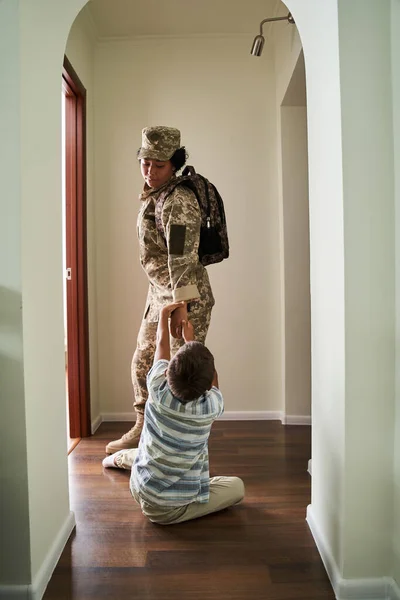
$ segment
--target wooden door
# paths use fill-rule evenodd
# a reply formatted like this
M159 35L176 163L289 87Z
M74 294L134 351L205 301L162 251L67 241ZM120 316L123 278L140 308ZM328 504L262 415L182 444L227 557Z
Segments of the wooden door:
M70 438L79 438L91 435L90 416L89 352L87 282L86 200L86 90L66 57L65 56L62 79L62 87L65 98L65 223L66 269L67 357L67 367L69 419Z

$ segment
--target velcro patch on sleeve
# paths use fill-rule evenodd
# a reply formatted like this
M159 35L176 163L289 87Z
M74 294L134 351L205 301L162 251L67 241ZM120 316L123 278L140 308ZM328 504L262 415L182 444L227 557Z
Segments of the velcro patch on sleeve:
M172 255L182 256L184 253L185 242L186 232L186 225L172 224L170 228L169 245L169 253Z

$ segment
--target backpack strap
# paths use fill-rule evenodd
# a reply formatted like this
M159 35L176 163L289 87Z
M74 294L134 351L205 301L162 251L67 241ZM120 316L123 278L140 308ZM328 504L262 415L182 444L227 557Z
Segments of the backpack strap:
M158 231L163 239L167 246L164 229L162 221L162 212L164 203L169 196L178 185L180 185L179 179L175 180L160 193L155 204L155 221L156 227Z
M181 176L172 181L161 193L158 198L155 205L155 219L156 227L166 244L165 234L162 221L162 212L164 203L169 196L177 186L181 185L191 190L197 199L200 210L202 205L199 197L199 193L192 177L194 177L203 182L207 204L206 227L210 229L211 223L211 206L207 181L204 177L196 173L194 166L187 165L183 171Z
M209 182L201 175L196 173L195 169L192 165L187 165L183 171L182 174L183 181L181 181L182 185L186 185L195 195L198 201L199 206L201 209L202 203L199 197L199 193L196 184L190 179L192 176L196 176L197 180L202 182L206 199L207 204L206 221L206 227L209 228L211 227L211 205L208 186Z
M182 172L182 177L195 175L196 173L195 169L193 166L189 165L187 165Z

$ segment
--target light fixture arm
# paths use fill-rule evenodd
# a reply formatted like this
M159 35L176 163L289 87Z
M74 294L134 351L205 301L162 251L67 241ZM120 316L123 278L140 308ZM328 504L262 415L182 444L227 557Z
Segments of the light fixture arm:
M268 18L261 21L260 26L260 35L263 35L263 24L267 22L272 22L286 20L293 25L295 22L290 12L287 16L282 17Z
M284 20L288 21L290 24L294 24L295 22L290 12L287 16L283 17L277 17L264 19L260 24L260 33L254 39L253 44L251 50L251 54L258 57L261 56L263 48L265 41L263 34L263 24L267 22L281 21Z

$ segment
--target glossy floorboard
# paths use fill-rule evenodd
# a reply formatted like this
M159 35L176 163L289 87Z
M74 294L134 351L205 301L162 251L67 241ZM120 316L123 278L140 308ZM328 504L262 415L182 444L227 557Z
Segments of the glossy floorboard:
M126 429L125 423L104 423L93 437L82 440L69 456L71 506L76 515L77 526L62 555L44 596L45 600L282 600L334 600L334 595L305 519L306 508L310 501L310 477L307 472L307 462L310 457L310 427L282 426L278 421L220 421L214 424L209 446L211 475L237 475L243 479L246 489L245 501L240 505L199 520L171 526L154 525L145 518L130 494L128 486L129 473L112 469L102 469L105 442L120 436Z

